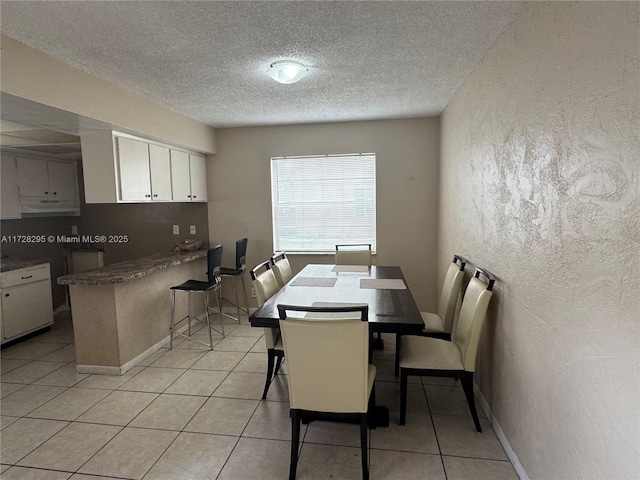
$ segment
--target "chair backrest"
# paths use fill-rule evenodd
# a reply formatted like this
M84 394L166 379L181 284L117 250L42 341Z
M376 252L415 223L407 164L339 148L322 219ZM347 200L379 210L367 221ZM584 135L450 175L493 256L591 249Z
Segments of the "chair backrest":
M464 275L465 266L468 261L459 255L454 255L452 263L450 264L446 274L439 302L438 310L438 314L443 321L444 332L451 333L453 328L453 324L458 296L459 296Z
M335 262L336 265L361 265L372 266L372 259L371 244L341 244L336 245Z
M207 254L207 274L208 282L211 283L221 284L220 270L221 266L223 245L216 245L218 246L208 249Z
M246 237L236 241L236 269L240 269L243 271L245 270L246 258L246 253L248 240Z
M461 352L463 364L465 371L474 372L476 363L477 352L482 329L489 303L493 293L493 287L495 280L495 276L486 270L476 267L474 276L470 281L465 292L460 313L456 327L452 335L452 341L457 345ZM488 284L479 279L481 274L487 278Z
M283 287L293 276L292 270L289 261L284 252L282 252L272 256L270 260L272 268L276 277L278 283L280 287Z
M346 413L363 413L367 411L369 395L369 340L368 307L302 307L286 305L278 305L280 324L287 364L290 404L291 408L323 412ZM322 312L341 313L358 312L362 315L360 319L348 318L307 318L313 314ZM306 317L287 317L287 311L308 312Z
M261 305L278 291L280 287L279 286L273 270L271 268L269 259L268 260L258 265L251 270L250 273L255 291L258 304Z

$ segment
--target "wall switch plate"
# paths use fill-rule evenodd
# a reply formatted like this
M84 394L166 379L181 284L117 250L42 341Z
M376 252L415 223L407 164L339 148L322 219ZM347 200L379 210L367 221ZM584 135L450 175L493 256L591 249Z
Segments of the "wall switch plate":
M252 298L256 298L256 293L255 288L251 288L251 296Z
M179 225L173 225L173 234L175 235L179 235Z
M71 228L71 234L73 235L77 235L78 233L78 229L77 225L72 225Z
M191 225L190 228L190 233L191 235L195 235L196 233L196 227L195 225Z

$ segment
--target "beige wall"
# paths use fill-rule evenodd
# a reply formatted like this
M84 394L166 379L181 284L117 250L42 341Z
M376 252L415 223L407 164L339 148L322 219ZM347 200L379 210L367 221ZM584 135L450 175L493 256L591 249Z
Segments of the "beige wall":
M439 121L433 118L251 128L218 129L218 153L209 164L209 210L210 244L224 244L224 264L234 264L235 240L244 236L249 237L247 263L249 269L273 255L271 214L270 161L271 156L366 152L375 152L377 156L377 254L373 262L379 265L400 265L420 307L435 308L438 287L435 276L437 224ZM307 263L333 263L333 255L305 255L292 257L292 266L296 272Z
M640 218L639 73L640 44L638 3L606 2L531 2L523 10L450 103L442 117L440 252L454 249L468 254L470 260L493 271L500 278L480 350L478 383L504 433L531 479L603 479L628 480L640 478L639 441L639 404ZM439 272L444 273L446 256L439 255Z
M116 130L123 130L160 141L207 153L216 152L215 130L211 127L159 106L142 96L74 68L10 38L3 35L1 39L1 78L0 87L3 92L25 99L113 125ZM82 130L82 122L78 121L78 128Z

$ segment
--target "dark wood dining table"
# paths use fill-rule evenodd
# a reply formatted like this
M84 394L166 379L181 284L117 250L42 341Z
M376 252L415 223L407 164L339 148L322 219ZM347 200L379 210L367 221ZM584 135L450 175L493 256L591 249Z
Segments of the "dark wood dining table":
M283 287L251 315L249 319L251 325L257 327L279 327L278 304L309 306L329 306L333 303L346 304L367 304L369 308L369 323L371 332L406 334L419 333L425 327L419 310L402 274L399 266L372 266L362 270L353 266L338 266L327 264L308 264ZM397 288L402 284L395 282L394 288L361 288L361 280L392 280L401 280L405 288ZM334 286L319 286L323 284L328 285L334 281L320 279L335 279Z
M374 332L393 333L400 335L418 333L425 327L418 308L405 280L399 266L373 266L364 268L352 266L341 266L321 264L309 264L249 317L250 324L255 327L279 327L279 315L277 306L280 304L306 306L331 306L331 304L367 304L369 308L368 322L370 327L370 341ZM387 407L376 405L372 413L371 428L389 426L389 412ZM375 286L392 288L362 288Z

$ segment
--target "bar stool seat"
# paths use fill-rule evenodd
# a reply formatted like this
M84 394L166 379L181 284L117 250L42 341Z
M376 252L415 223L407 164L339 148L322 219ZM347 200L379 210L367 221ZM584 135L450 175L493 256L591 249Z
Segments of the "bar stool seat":
M207 255L207 271L208 281L195 280L191 279L179 285L170 287L172 295L171 300L170 348L172 350L174 335L179 335L207 346L213 350L213 342L212 329L224 337L224 327L219 295L221 291L221 286L220 265L222 257L222 244L208 250ZM186 316L177 321L175 317L175 295L176 291L184 291L188 292L188 308ZM204 342L191 337L191 326L192 320L206 324L209 337L209 343ZM203 294L205 317L204 321L193 315L192 300L191 294L195 292ZM212 327L210 316L210 312L218 314L220 321L220 332ZM184 334L175 327L185 320L188 322L188 334ZM213 293L216 299L217 308L210 307L210 294Z

